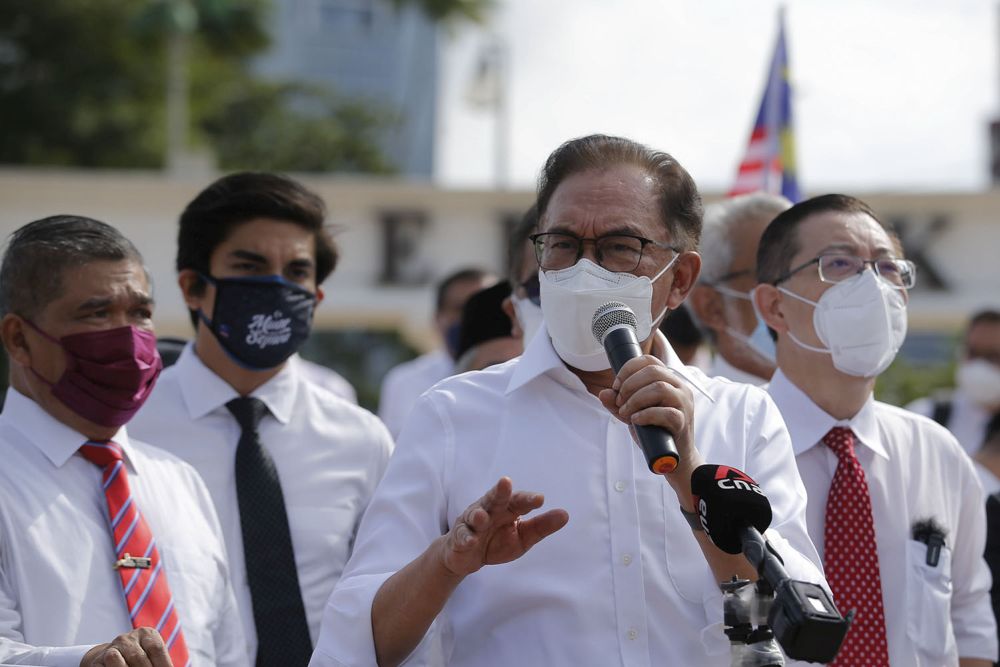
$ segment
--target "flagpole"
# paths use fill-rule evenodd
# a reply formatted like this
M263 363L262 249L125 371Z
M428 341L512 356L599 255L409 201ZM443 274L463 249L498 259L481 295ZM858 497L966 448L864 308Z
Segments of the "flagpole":
M496 35L493 42L492 55L496 72L497 88L494 105L494 181L496 189L503 190L507 188L509 137L509 108L507 96L508 59L506 45L501 35Z

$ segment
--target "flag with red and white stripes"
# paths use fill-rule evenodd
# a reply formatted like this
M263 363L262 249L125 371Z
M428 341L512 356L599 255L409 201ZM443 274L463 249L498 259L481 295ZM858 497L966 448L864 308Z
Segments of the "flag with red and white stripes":
M730 192L730 196L760 191L783 195L793 202L801 199L795 170L794 143L788 61L784 27L783 13L779 13L778 36L759 110L751 134L749 145L738 170L736 180Z

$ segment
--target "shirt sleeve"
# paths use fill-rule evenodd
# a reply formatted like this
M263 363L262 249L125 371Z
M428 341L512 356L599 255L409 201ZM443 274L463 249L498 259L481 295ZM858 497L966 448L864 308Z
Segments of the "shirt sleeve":
M963 658L977 658L995 661L998 656L998 643L997 630L990 599L991 577L988 566L983 556L986 542L985 498L970 459L963 455L958 457L959 471L955 493L961 495L957 531L960 538L954 541L952 555L952 577L951 618L959 656Z
M789 434L778 409L769 395L754 388L753 392L760 397L759 403L749 411L747 440L748 446L747 472L762 488L771 504L772 522L764 536L782 557L785 569L791 579L820 584L829 592L829 587L822 573L822 568L818 553L808 534L806 520L807 493L798 470Z
M382 481L376 491L360 525L353 553L326 606L315 652L310 667L334 667L342 665L376 665L371 619L372 604L379 589L388 578L423 552L431 542L448 530L447 503L444 480L452 449L453 435L429 394L425 394L417 403L397 444ZM440 649L435 640L435 625L407 661L407 665L425 664L430 653Z

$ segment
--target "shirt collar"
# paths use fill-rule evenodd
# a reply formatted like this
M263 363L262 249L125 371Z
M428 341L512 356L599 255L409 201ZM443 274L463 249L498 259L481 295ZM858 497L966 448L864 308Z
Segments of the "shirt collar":
M576 375L567 367L553 347L551 340L543 321L540 331L532 338L524 352L519 358L505 392L511 393L540 376L548 374L559 383L573 390L587 392L586 388ZM711 401L715 400L698 378L684 367L677 355L661 332L657 329L654 334L655 338L652 352L668 367L695 389Z
M797 456L817 445L830 430L837 426L848 427L854 432L856 440L887 460L889 456L882 442L876 416L873 396L869 395L863 406L855 416L847 420L837 420L813 402L809 396L793 383L779 369L774 374L767 389L780 410L791 437L794 453Z
M89 438L56 419L33 400L11 387L7 392L2 414L2 419L42 452L57 469L65 464ZM121 446L126 460L130 462L132 447L124 426L118 430L112 440Z
M181 393L191 419L198 419L218 409L222 408L231 400L239 397L238 392L222 378L206 366L197 355L192 341L186 345L175 365ZM294 364L286 363L280 372L250 394L263 401L273 416L282 424L288 424L296 400L297 372Z

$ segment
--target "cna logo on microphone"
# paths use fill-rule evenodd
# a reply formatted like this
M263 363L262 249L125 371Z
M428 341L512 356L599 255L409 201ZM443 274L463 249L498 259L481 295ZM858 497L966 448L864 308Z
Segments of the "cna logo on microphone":
M720 489L727 490L735 490L752 491L763 496L764 494L759 485L745 473L737 469L726 466L718 466L715 475L716 484Z

